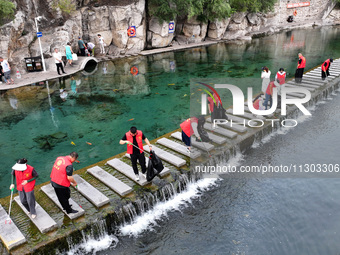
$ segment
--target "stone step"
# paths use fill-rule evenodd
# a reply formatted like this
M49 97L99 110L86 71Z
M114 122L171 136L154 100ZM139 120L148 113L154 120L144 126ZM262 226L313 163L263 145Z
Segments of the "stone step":
M330 72L330 76L339 76L340 72L336 69L332 69L332 68L328 71ZM307 73L308 74L314 74L320 77L321 79L321 69L317 70L314 70Z
M33 219L29 214L29 213L21 202L19 196L16 196L14 199L15 201L35 225L39 230L42 233L46 233L56 228L57 228L58 225L41 206L36 202L36 213L37 217Z
M1 224L0 231L0 237L3 243L8 250L9 250L26 242L26 240L24 236L12 220L9 221L9 217L7 213L4 208L0 205L0 220Z
M246 111L252 114L248 106L244 106L245 111ZM270 114L268 115L263 115L266 116L268 118L274 117L272 116L275 114Z
M327 82L326 80L322 80L320 76L320 79L316 77L306 76L307 77L303 76L302 82L305 81L311 81L315 83L323 85L323 84Z
M297 87L301 85L315 88L318 88L324 84L317 82L316 82L305 80L300 84L298 84L293 81L289 81L289 82L285 84L289 84Z
M303 77L310 77L322 80L321 74L319 73L313 72L309 72L309 73L304 75ZM334 79L336 76L330 73L330 76L329 74L328 79Z
M216 125L216 128L214 128L213 129L212 124L205 123L204 125L204 129L205 129L212 132L222 135L231 139L233 139L237 137L237 133L231 131L221 127L219 127L223 125Z
M243 116L248 119L258 119L265 120L266 118L260 115L254 115L250 113L245 112L243 115L239 115L241 116ZM226 112L229 114L233 114L233 110L229 108ZM234 116L238 116L238 115L236 115Z
M98 190L89 183L83 179L83 178L76 174L77 175L73 175L73 177L77 183L77 189L80 193L97 207L99 208L100 207L110 202L109 198L108 198Z
M210 132L207 132L209 136L210 139L215 143L221 145L227 142L227 139L224 137L218 136Z
M287 93L287 95L298 98L305 98L306 96L306 95L301 93L295 92L290 92L292 93Z
M191 142L192 146L196 147L205 151L210 151L214 149L214 145L211 144L206 142L197 142L195 139L197 138L194 136L191 137ZM172 133L171 136L172 137L178 140L182 141L182 136L181 132L174 132L176 133Z
M73 209L78 211L77 213L73 213L67 214L63 209L51 184L47 184L47 185L41 187L41 189L57 206L72 220L77 218L85 214L85 211L71 198L69 199L69 203L72 207Z
M162 138L156 141L158 143L175 151L189 157L193 159L197 158L201 156L201 152L197 151L192 149L193 150L189 153L187 150L187 147L183 145L166 138Z
M170 169L168 167L164 166L164 169L158 174L162 177L163 177L169 174L170 174ZM145 157L146 162L146 166L148 166L148 164L149 158L147 157ZM130 158L130 154L126 153L125 156L129 158Z
M186 162L185 160L170 153L162 149L157 147L154 145L152 145L152 149L154 150L158 157L177 167L185 166ZM150 152L149 146L147 145L143 146L143 147L145 151Z
M136 181L136 177L135 175L132 167L124 162L116 158L108 161L107 160L107 164L114 168L132 180L138 184L142 186L146 185L149 183L144 177L140 175L139 177L139 181Z
M222 126L227 129L230 129L234 134L234 130L236 132L243 133L248 131L248 128L244 126L238 125L234 125L236 124L231 125L231 123L228 119L228 122L225 124L219 124ZM211 123L211 117L210 117L205 120L210 123Z
M300 84L299 87L303 87L308 90L312 92L314 92L316 88L313 88L308 86L304 86L304 84ZM284 85L289 88L295 88L298 87L290 84L289 84Z

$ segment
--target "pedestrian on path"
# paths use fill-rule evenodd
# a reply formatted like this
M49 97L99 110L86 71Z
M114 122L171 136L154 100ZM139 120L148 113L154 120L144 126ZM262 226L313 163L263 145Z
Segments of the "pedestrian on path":
M333 62L333 59L331 58L329 59L328 59L322 64L321 69L322 73L321 71L322 80L325 80L327 76L328 77L330 75L329 71L331 63Z
M138 130L137 129L136 127L132 126L128 132L123 136L119 143L122 145L127 143L127 153L130 154L131 163L132 163L133 170L136 176L136 181L139 181L139 174L137 164L137 160L138 160L141 167L143 176L146 178L145 174L146 172L146 165L144 152L143 145L143 140L146 142L150 149L150 151L152 150L152 146L149 141L145 136L142 131Z
M98 36L99 43L100 47L100 54L105 54L105 47L104 49L105 44L104 39L101 35L101 34L96 35Z
M68 214L73 213L77 213L78 211L71 208L71 205L69 204L69 200L71 192L69 188L71 184L75 187L77 186L77 182L75 180L72 176L73 172L73 167L72 163L76 161L79 155L75 152L71 152L69 156L61 156L57 158L53 166L52 171L50 176L51 178L51 183L56 193L58 199L63 209Z
M280 84L281 85L285 83L286 75L286 73L283 68L280 68L275 77L275 80L279 80L278 81Z
M36 202L34 192L35 182L38 177L37 173L33 167L27 164L27 159L23 158L17 161L17 163L11 168L13 169L12 174L13 176L12 183L9 188L11 191L14 187L14 181L16 178L16 184L20 199L21 202L27 210L33 219L36 218L37 213L35 208Z
M74 53L71 47L71 43L69 41L65 47L66 55L66 57L70 66L72 66L72 63L73 59L72 54L74 54Z
M182 141L186 144L187 148L187 150L190 154L191 150L191 135L194 134L199 141L201 138L198 131L197 126L198 128L198 118L194 117L191 117L180 124L180 126L182 130Z
M296 71L295 76L295 82L297 83L301 83L302 81L302 80L304 69L306 65L306 60L304 56L300 53L298 55L299 58Z
M92 57L94 54L94 50L95 44L94 44L90 42L89 42L85 44L87 49L88 49L89 52Z
M273 88L281 86L280 85L279 83L275 81L271 81L268 85L267 90L266 88L265 100L263 104L265 108L266 111L268 107L268 101L269 103L269 108L273 107L272 106L272 102Z
M0 57L0 63L2 67L4 75L5 81L8 85L10 84L14 84L14 80L10 77L11 69L11 68L7 60L4 60L3 57Z
M79 41L78 39L78 45L80 53L81 56L85 56L85 46L86 48L84 41L80 38L82 37L78 37Z
M54 51L54 53L52 54L55 60L55 63L57 67L57 71L59 75L61 75L60 70L61 68L62 73L65 74L66 74L66 73L63 68L62 58L61 54L58 50L58 48L55 48Z
M264 66L266 67L262 67L262 71L261 75L262 81L262 85L261 89L264 94L266 93L266 90L270 81L271 72L268 68L268 67Z

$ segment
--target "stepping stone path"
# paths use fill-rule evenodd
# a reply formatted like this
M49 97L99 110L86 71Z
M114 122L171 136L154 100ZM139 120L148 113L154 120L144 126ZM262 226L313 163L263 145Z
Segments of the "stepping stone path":
M186 161L185 160L174 155L166 151L159 148L154 145L152 145L152 150L154 150L158 157L176 166L176 167L180 167L186 165ZM145 151L150 152L149 148L150 147L146 145L143 147Z
M192 147L193 146L206 151L210 151L214 149L214 145L210 144L211 143L202 142L198 142L194 139L196 139L193 135L191 138ZM172 137L178 140L182 141L182 136L181 132L174 132L176 133L172 133L171 136Z
M42 186L41 189L62 211L72 220L78 218L84 214L86 212L71 198L69 199L69 203L73 209L78 211L77 213L73 213L67 214L66 211L64 211L58 199L54 189L51 184L47 184L49 185Z
M20 207L30 219L36 226L39 230L42 233L46 233L56 228L57 228L57 224L41 206L36 202L36 218L33 219L29 213L21 202L19 196L15 196L14 200Z
M170 173L170 169L168 167L164 166L164 169L158 174L162 177ZM145 157L146 167L148 164L149 158L147 157ZM130 154L127 154L126 152L125 157L126 157L130 158Z
M78 175L76 174L77 175L73 175L73 177L77 183L77 190L85 197L97 207L100 207L108 203L109 203L110 200L103 194L98 190Z
M162 139L157 140L157 144L158 143L171 149L184 155L189 157L193 159L198 158L200 155L201 157L201 152L193 150L189 153L187 150L187 147L181 144L175 142L169 139L165 138L160 138Z

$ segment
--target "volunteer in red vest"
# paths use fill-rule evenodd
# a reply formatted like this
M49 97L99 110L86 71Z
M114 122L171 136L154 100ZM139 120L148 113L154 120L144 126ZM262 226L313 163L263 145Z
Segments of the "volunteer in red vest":
M327 76L328 77L330 75L329 71L331 63L333 62L333 59L331 58L329 59L328 59L323 63L321 67L322 75L322 80L325 80Z
M298 55L299 58L296 71L295 76L295 82L297 83L301 83L302 81L302 80L304 69L306 65L306 60L304 56L300 53Z
M136 181L139 181L139 174L137 164L137 159L142 169L142 171L143 176L146 180L146 165L144 152L143 145L143 139L146 143L152 151L152 147L149 141L145 136L142 131L138 130L137 129L136 127L132 126L128 132L123 136L119 143L123 145L123 144L127 144L127 153L131 155L130 156L131 161L133 170L136 176Z
M267 89L266 90L265 100L263 104L263 105L265 108L266 111L268 107L268 101L269 103L269 108L273 107L272 106L272 102L273 88L280 86L278 82L276 81L271 81L268 85Z
M286 73L283 68L280 68L275 77L275 80L278 80L280 84L281 85L285 83Z
M77 186L77 182L75 180L72 176L73 172L73 167L72 163L76 161L79 155L75 152L71 152L69 156L61 156L57 158L53 166L51 174L51 183L56 193L57 197L59 201L62 206L63 210L65 210L67 214L73 213L77 213L78 211L71 208L71 205L69 204L69 200L71 192L69 187L71 185L75 187Z
M14 188L14 179L16 179L17 190L18 190L21 203L22 203L33 219L36 218L36 211L35 207L36 203L34 192L35 183L38 175L34 168L27 164L27 159L23 158L18 160L16 164L12 167L13 171L12 170L13 180L10 186L10 190Z
M180 124L180 126L182 130L182 141L186 144L188 152L190 153L191 151L191 135L194 134L199 140L201 139L197 129L198 125L198 119L195 117L191 117Z

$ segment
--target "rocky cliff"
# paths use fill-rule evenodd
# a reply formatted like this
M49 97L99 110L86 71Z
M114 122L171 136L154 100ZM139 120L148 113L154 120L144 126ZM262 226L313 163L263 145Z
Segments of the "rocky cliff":
M278 1L272 13L234 13L231 17L221 20L215 20L204 23L197 21L194 17L190 19L183 18L172 21L174 25L173 34L169 29L169 22L161 22L155 17L147 17L146 0L71 0L76 7L75 11L68 14L53 6L53 0L14 0L17 8L15 20L0 27L0 55L8 58L14 69L18 68L24 72L24 57L39 56L40 52L38 41L36 36L35 17L42 16L38 26L43 35L41 39L43 51L46 61L47 68L55 66L51 57L54 48L58 47L61 52L65 52L65 44L71 41L74 52L78 50L77 42L80 35L86 42L98 43L98 32L103 36L106 44L106 53L114 56L137 53L148 48L166 47L172 44L185 44L199 42L206 40L232 40L236 39L251 40L252 35L258 33L271 33L295 24L303 25L304 23L319 22L327 17L334 7L331 1L311 0L308 7L288 8L287 3L298 3L298 0L291 1L285 0ZM296 8L297 14L293 23L287 23L286 19ZM130 26L134 26L136 31L136 37L129 37L127 31ZM335 13L332 17L337 17Z

